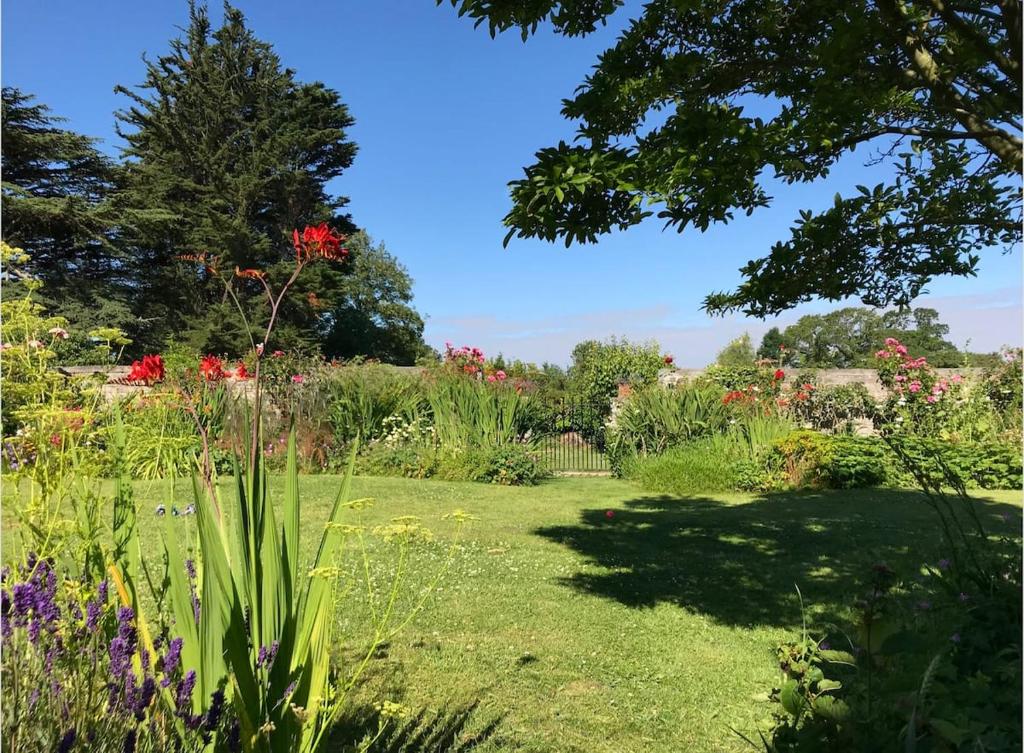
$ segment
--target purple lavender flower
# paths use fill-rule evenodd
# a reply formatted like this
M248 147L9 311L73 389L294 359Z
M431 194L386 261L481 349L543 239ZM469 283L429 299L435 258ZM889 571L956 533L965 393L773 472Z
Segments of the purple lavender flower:
M959 633L960 632L955 632L955 633L951 635L950 639L953 643L958 644L961 642L961 637Z
M970 595L964 592L961 592L958 597L960 602L966 602L970 600Z
M219 725L224 706L225 696L223 690L218 689L211 695L211 703L207 711L203 724L203 729L209 732L215 731L218 725Z
M107 601L108 595L108 584L105 580L100 582L97 588L97 598L99 602L104 603Z
M110 671L116 677L124 677L130 671L130 662L136 648L136 631L133 623L134 613L130 607L123 607L118 612L118 634L111 642L108 650L110 658Z
M237 753L241 750L240 731L240 724L236 719L231 725L226 736L225 743L228 750L232 753Z
M938 567L941 571L945 571L949 569L951 565L950 559L946 558L941 558L938 563Z
M269 647L265 646L261 646L258 652L257 663L257 668L266 666L269 669L273 664L279 649L279 643L276 639Z
M156 681L151 677L146 677L139 692L138 697L134 705L135 717L137 721L144 721L146 710L151 704L156 693Z
M98 629L100 617L102 613L102 603L98 600L89 600L86 605L86 616L85 627L91 632L96 632Z
M71 727L65 734L60 741L57 748L58 753L69 753L73 746L76 739L77 733L75 727Z
M15 584L13 588L13 604L14 614L19 617L27 617L33 608L36 600L35 593L35 587L33 582L29 581Z
M177 685L176 702L176 706L179 716L188 717L188 711L191 707L191 698L196 680L196 674L194 670L189 670L181 682Z
M831 649L831 645L829 641L825 640L824 640L819 644L819 648L822 650L829 650Z
M180 662L181 652L184 641L180 638L174 638L169 643L167 652L163 658L162 662L162 666L164 677L161 681L162 687L168 687L171 681L170 677L176 670Z
M287 702L294 692L297 686L297 681L292 681L286 688L284 693L281 698L275 706L275 709L285 702Z
M185 564L186 569L189 580L195 581L197 577L197 573L195 565L194 560L190 559L186 559Z

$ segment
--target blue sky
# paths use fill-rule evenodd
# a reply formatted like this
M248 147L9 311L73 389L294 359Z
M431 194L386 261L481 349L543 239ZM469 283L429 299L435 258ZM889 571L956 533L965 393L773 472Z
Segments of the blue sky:
M569 96L630 15L628 9L608 28L586 39L569 40L544 32L524 43L513 33L494 39L446 6L439 8L430 0L296 0L239 2L257 36L270 42L301 80L320 80L339 91L357 121L350 134L360 147L354 166L330 187L351 198L352 216L406 265L415 280L416 305L427 318L426 340L437 347L447 339L530 360L565 363L575 341L618 335L637 339L656 338L680 365L704 365L730 339L746 330L756 337L774 323L783 326L805 312L829 310L830 304L809 304L768 323L736 317L712 320L699 310L704 294L736 285L741 264L764 254L772 242L784 237L799 209L819 209L829 204L834 193L884 179L861 165L861 154L845 160L825 183L778 187L772 207L705 233L664 231L657 220L584 247L516 240L503 250L501 219L509 208L507 181L517 178L536 150L573 136L573 126L559 117L560 99ZM104 149L116 154L113 112L126 102L112 92L115 84L137 84L143 77L142 52L157 56L188 18L185 0L94 0L5 0L2 21L2 80L36 95L78 131L103 139ZM977 279L935 281L921 303L941 309L959 345L970 340L972 349L987 350L1022 342L1021 253L985 253ZM220 4L212 3L212 16L219 19Z

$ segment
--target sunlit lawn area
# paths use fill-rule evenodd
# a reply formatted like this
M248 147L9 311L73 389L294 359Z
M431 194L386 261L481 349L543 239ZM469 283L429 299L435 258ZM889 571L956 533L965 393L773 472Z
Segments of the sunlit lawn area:
M454 524L441 516L459 507L479 518L466 529L448 573L422 613L373 658L354 699L356 711L386 698L449 716L431 734L485 750L560 751L741 751L745 745L729 727L750 733L767 722L767 694L776 675L772 647L799 629L802 615L795 587L800 588L812 626L817 614L843 614L870 564L883 560L901 574L943 555L934 515L913 492L867 490L774 496L725 495L711 499L672 499L642 494L631 483L605 478L556 479L534 488L506 488L475 484L358 477L353 494L378 501L362 521L371 526L401 515L417 515L438 534L435 542L417 547L400 607L406 608L443 562ZM339 482L335 476L303 477L305 541L312 542ZM159 565L155 505L168 495L160 484L138 484L136 492L142 515L144 550ZM1019 493L993 492L980 503L994 530L1008 533L1019 529ZM343 602L337 639L339 657L351 662L358 647L345 640L366 618L366 600L354 592ZM372 581L381 587L394 561L388 546L375 542L370 553ZM177 520L184 537L194 531L194 517ZM182 509L189 501L182 485L175 503ZM5 538L10 545L15 526L6 525Z

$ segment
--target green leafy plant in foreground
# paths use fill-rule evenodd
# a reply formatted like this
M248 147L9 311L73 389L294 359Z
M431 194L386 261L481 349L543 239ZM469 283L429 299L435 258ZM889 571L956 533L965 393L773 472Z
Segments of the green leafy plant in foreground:
M173 621L168 637L181 640L183 666L195 672L199 700L221 689L230 701L238 726L230 735L213 735L209 747L216 752L239 749L247 753L305 753L317 750L344 707L347 691L377 645L390 635L398 579L404 570L404 548L396 569L396 583L379 618L367 653L355 676L347 681L331 665L332 628L339 594L340 558L346 539L362 540L362 529L342 521L344 510L365 505L369 500L349 500L352 460L310 563L300 560L300 496L295 430L289 434L281 519L277 518L262 453L260 367L265 343L270 343L278 307L305 265L317 257L344 259L340 238L325 226L295 233L296 262L294 272L278 293L273 293L260 271L238 269L237 276L263 284L271 312L261 344L252 346L255 359L253 402L241 457L234 464L235 491L229 504L221 499L210 457L211 437L203 422L203 411L191 408L202 443L201 472L193 481L198 527L198 595L190 576L191 565L185 560L169 526L165 533L167 600ZM141 566L132 504L115 505L115 576L125 601L137 606ZM413 519L400 519L376 532L387 539L408 541L425 534ZM140 633L151 646L148 627L140 619ZM115 496L123 501L123 487Z

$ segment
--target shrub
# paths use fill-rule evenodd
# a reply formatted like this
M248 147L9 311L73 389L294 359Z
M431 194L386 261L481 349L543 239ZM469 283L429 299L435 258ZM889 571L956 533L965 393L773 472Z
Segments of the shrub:
M573 362L568 373L571 392L588 402L607 407L605 415L610 411L610 400L616 395L619 383L628 383L637 389L654 383L659 370L666 365L657 342L639 344L613 338L605 342L593 340L576 344L572 354Z
M407 443L391 444L379 442L369 445L360 452L356 459L355 472L363 475L394 476L423 479L436 475L439 462L438 452L433 445L425 443Z
M883 562L876 565L859 606L855 630L834 629L822 638L803 637L778 649L780 681L770 697L778 705L773 728L762 740L764 749L776 753L805 753L836 750L1016 751L1021 749L1020 577L1021 569L1019 541L1003 547L982 546L969 565L945 559L927 568L928 577L902 581Z
M465 451L444 455L437 475L450 480L468 480L509 486L516 485L534 485L550 475L538 454L521 444L510 444L499 446L469 449Z
M623 404L615 419L614 427L610 434L607 451L613 472L620 473L624 459L633 455L659 454L672 447L722 431L728 424L730 413L722 403L720 390L712 386L696 384L684 384L672 389L652 387L633 393Z
M787 403L790 414L796 422L809 428L832 433L852 433L854 421L865 419L870 420L875 417L877 410L875 402L863 384L840 385L832 387L822 387L817 385L813 377L799 375L791 388Z

